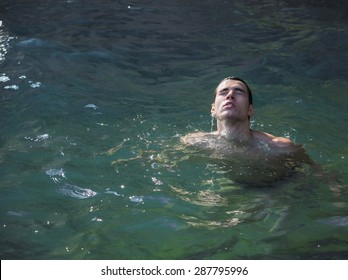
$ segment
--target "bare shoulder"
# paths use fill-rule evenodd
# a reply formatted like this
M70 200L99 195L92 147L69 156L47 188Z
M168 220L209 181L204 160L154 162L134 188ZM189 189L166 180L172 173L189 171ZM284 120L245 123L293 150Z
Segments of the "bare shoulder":
M294 143L293 141L284 137L277 137L271 134L263 132L253 131L253 136L258 139L265 142L275 149L274 150L278 152L276 153L291 155L296 160L313 166L316 165L315 163L310 157L305 150L303 146L304 145Z
M256 138L261 140L274 147L281 148L294 148L298 146L297 144L296 144L292 141L291 140L284 137L278 137L268 133L256 131L253 131L253 136Z
M206 143L212 137L213 133L199 132L195 132L197 133L190 133L180 138L180 142L183 144L193 146L201 146Z

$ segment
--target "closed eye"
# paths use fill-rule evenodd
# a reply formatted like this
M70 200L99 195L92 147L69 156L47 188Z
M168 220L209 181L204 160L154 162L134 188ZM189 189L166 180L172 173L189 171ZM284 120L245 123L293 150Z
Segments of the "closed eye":
M228 93L229 92L229 88L224 88L220 90L219 93L220 95L224 95Z
M245 92L242 88L238 87L234 87L233 89L232 87L232 90L238 94L244 94ZM224 95L228 94L231 89L230 88L224 88L220 90L219 93L220 95Z
M246 92L241 88L234 88L235 91L240 94L244 94Z

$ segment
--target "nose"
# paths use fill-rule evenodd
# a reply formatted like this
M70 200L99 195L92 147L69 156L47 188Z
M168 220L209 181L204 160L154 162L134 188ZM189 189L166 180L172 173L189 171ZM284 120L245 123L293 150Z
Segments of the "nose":
M235 89L231 88L226 96L226 99L234 99L234 90Z

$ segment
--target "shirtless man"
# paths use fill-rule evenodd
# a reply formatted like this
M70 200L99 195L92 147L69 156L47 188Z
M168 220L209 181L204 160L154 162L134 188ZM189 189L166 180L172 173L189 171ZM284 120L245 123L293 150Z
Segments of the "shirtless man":
M211 107L211 114L217 121L217 131L209 133L201 132L191 133L181 138L181 142L187 145L208 151L213 158L217 158L231 160L245 160L253 165L253 169L258 166L254 163L264 166L273 163L272 167L276 169L281 165L284 169L284 162L293 167L299 163L307 163L311 165L314 164L301 145L297 144L286 138L282 137L277 137L268 133L252 130L250 127L250 120L254 112L252 93L248 85L242 79L235 77L227 77L220 82L215 91L215 99Z

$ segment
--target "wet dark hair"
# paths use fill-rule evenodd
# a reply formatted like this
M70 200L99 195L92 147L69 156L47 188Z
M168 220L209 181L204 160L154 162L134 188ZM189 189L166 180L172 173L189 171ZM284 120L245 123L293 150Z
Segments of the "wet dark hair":
M249 106L250 105L254 104L253 103L253 99L251 90L246 82L242 79L238 77L228 76L230 77L227 77L220 81L220 82L217 87L218 87L221 83L227 80L233 80L242 82L246 87L248 91ZM214 93L216 95L217 92L217 88L216 89Z

